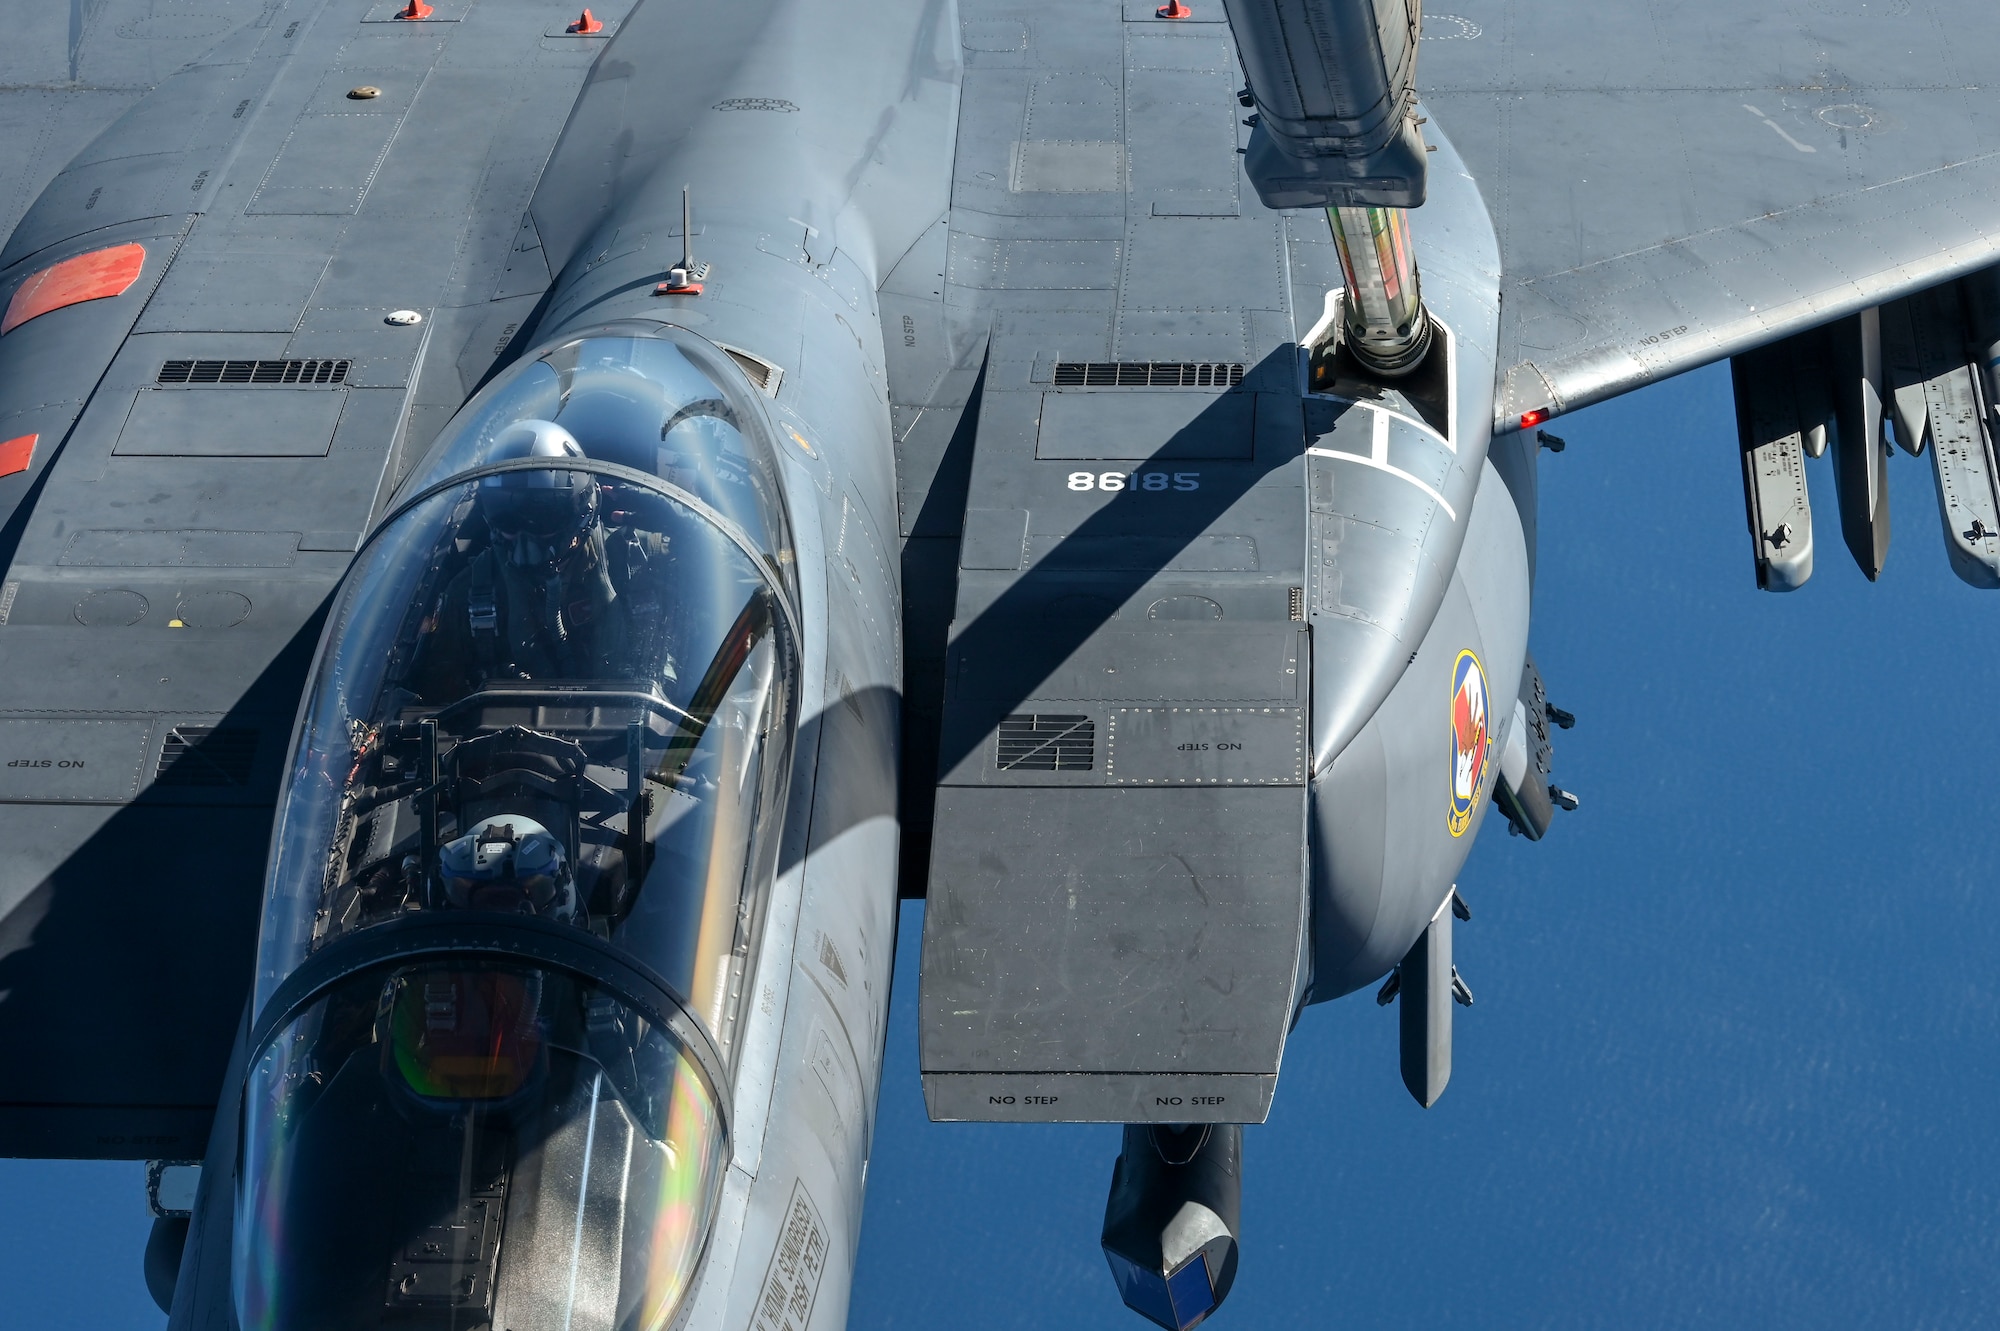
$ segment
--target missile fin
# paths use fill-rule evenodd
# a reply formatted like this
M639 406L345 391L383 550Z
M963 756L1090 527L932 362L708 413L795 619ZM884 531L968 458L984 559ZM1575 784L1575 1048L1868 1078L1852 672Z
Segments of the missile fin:
M1917 297L1906 297L1881 306L1881 330L1884 384L1892 410L1897 444L1913 456L1922 454L1928 432L1928 415L1923 364L1915 326Z
M1441 905L1427 929L1401 961L1399 1029L1401 1072L1405 1086L1422 1107L1432 1107L1441 1096L1450 1077L1453 1011L1452 914L1448 904Z
M1890 517L1883 433L1883 376L1879 308L1870 308L1830 324L1826 330L1831 343L1834 424L1831 432L1837 495L1844 541L1866 578L1878 580L1890 545Z
M1983 588L2000 588L2000 468L1996 468L1992 413L1984 377L1975 358L1968 362L1967 339L1970 332L1975 352L1982 343L1978 329L1967 329L1966 306L1979 310L1986 302L1965 300L1955 285L1947 284L1910 298L1927 412L1931 434L1931 460L1947 554L1954 572L1968 584Z

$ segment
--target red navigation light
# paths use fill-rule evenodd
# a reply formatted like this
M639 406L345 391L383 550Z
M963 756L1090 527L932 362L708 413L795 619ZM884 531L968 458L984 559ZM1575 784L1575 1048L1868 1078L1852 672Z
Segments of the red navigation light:
M1544 409L1534 409L1522 414L1519 419L1519 428L1523 430L1534 428L1549 419L1549 412Z

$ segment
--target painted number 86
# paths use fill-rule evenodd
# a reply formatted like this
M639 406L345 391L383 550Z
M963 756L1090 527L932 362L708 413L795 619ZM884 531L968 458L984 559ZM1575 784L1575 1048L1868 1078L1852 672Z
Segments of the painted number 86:
M1128 473L1116 472L1094 473L1080 471L1068 474L1067 488L1072 491L1124 491L1157 492L1169 490L1190 491L1199 489L1199 472L1136 472Z

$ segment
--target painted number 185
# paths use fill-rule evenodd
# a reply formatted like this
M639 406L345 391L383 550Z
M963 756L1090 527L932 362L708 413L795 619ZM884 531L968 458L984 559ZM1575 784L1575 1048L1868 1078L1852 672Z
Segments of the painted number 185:
M1068 474L1067 488L1072 491L1122 491L1159 492L1168 490L1191 491L1199 489L1199 472L1134 472L1130 473L1116 472L1095 473L1079 471Z

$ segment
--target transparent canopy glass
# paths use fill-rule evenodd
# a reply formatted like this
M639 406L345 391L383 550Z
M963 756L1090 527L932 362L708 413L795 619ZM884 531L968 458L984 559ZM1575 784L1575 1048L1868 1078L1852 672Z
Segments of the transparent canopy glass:
M726 1140L714 1090L687 1050L620 1000L560 972L503 964L428 960L348 977L283 1028L252 1067L246 1088L233 1269L238 1320L244 1331L363 1331L367 1328L657 1331L669 1321L692 1277L710 1225Z
M296 970L383 945L377 925L518 920L636 963L707 1036L708 1064L567 972L524 960L389 961L318 996L255 1055L237 1221L239 1315L245 1326L316 1326L318 1288L395 1320L448 1306L395 1292L410 1236L496 1214L492 1253L445 1265L515 1311L510 1331L591 1326L652 1331L690 1275L721 1176L703 1154L721 1149L728 1068L775 860L796 721L793 560L770 422L757 395L727 355L681 329L626 323L560 343L508 368L462 409L408 483L398 512L365 546L336 599L282 796L257 971L260 1014ZM624 1236L626 1266L588 1265L598 1304L554 1303L542 1226L561 1208ZM578 1133L618 1142L625 1184L567 1173L555 1196L545 1152ZM408 1139L403 1177L352 1156L351 1141ZM355 1249L318 1232L326 1206L353 1211ZM691 1198L687 1235L661 1209L666 1194ZM638 1234L655 1254L635 1268ZM681 1142L674 1123L708 1125ZM626 1034L597 1044L605 1020Z

